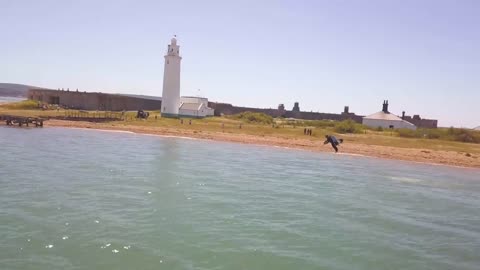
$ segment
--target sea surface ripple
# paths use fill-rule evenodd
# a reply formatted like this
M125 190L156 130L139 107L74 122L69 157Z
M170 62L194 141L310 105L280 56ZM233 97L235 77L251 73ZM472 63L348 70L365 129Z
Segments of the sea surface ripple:
M0 269L437 269L480 269L480 171L378 159L235 144L75 129L49 128L0 128Z

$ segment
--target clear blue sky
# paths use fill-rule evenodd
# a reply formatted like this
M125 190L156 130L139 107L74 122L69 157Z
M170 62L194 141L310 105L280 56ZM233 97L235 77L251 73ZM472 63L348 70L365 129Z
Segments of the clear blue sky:
M93 91L128 93L160 96L162 91L164 55L172 34L177 34L183 58L181 83L182 95L203 95L212 100L253 107L274 107L283 102L289 110L297 100L302 110L340 113L347 104L354 113L365 115L380 111L383 99L389 99L391 113L400 114L403 109L410 115L419 113L422 117L438 119L441 126L457 126L474 127L480 124L480 0L407 0L229 1L172 1L43 1L0 0L0 82L21 83L53 88L66 88Z

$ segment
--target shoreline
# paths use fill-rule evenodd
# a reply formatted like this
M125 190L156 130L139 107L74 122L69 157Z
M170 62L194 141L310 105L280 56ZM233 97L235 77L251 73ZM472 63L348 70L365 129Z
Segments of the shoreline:
M218 141L275 147L290 150L301 150L313 152L319 152L335 154L330 145L323 145L323 141L316 139L304 139L279 137L274 135L268 135L258 136L246 134L203 131L191 130L185 130L172 127L154 127L130 125L115 125L111 123L98 123L58 120L50 120L46 122L45 127L56 127L86 129L91 129L109 132L119 132L166 137L171 137L189 139L199 139L213 141ZM420 164L449 166L463 169L468 168L480 169L480 157L473 156L468 157L463 153L452 151L424 149L418 148L406 148L355 143L351 143L347 142L339 147L339 154L343 155L406 161Z

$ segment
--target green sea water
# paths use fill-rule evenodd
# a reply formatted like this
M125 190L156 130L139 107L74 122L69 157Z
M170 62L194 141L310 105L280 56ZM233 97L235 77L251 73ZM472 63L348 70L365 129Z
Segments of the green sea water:
M9 128L0 126L0 269L283 269L480 269L480 171L326 153L315 153L257 146L90 130L51 128Z

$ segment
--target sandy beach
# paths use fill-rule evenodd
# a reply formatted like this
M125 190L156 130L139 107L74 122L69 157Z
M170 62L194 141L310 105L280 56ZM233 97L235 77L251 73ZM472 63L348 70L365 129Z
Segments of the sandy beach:
M335 154L332 148L328 145L323 145L323 141L306 137L304 138L283 138L272 135L258 136L244 134L215 132L192 130L184 130L173 127L157 127L126 125L107 123L96 123L75 121L55 120L50 120L46 122L45 127L87 128L91 129L125 131L142 134L146 134L166 136L174 136L192 138L239 143L282 147L296 149L318 152L327 152ZM464 153L459 152L412 148L405 148L353 143L347 141L339 147L341 153L366 156L378 158L400 160L451 166L473 168L480 168L480 158L474 154L469 156Z

